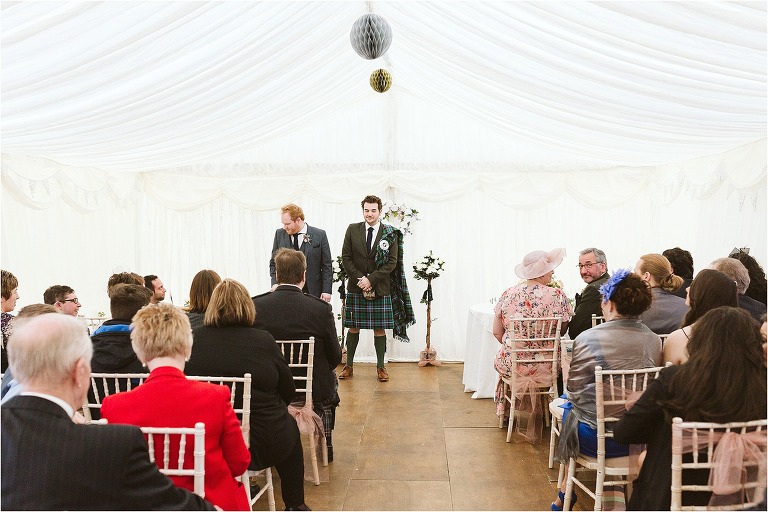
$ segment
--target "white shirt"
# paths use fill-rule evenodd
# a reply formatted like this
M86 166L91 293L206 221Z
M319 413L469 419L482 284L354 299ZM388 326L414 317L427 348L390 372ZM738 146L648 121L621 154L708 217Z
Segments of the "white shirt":
M380 228L381 222L379 221L373 226L371 226L366 223L365 228L365 236L364 238L367 244L368 227L369 228L373 227L372 238L372 244L373 244L377 237L378 232Z
M303 242L304 236L306 235L308 226L305 222L304 225L300 231L296 233L298 246L300 250L301 249ZM291 237L295 235L290 235Z
M72 418L75 412L71 405L62 399L58 397L52 395L34 392L26 392L24 391L20 393L20 396L34 396L46 399L55 403L59 405L67 413L68 417Z

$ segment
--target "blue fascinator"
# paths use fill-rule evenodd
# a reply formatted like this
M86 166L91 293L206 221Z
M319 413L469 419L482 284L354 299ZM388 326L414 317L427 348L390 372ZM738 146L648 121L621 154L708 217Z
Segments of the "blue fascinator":
M629 269L623 268L615 271L615 272L604 284L600 286L599 291L603 298L602 302L606 303L610 300L616 289L617 285L627 277L632 271Z

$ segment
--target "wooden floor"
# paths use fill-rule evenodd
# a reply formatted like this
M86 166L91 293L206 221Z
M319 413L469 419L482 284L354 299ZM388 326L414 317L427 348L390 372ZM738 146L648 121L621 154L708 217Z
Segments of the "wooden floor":
M333 440L335 460L329 465L330 481L317 486L305 482L306 502L313 510L549 510L556 491L557 469L547 469L549 432L545 429L543 442L535 446L523 441L505 443L506 429L499 429L493 400L472 400L462 384L463 365L446 363L440 367L419 367L414 363L391 363L387 365L392 380L380 384L376 378L375 365L356 363L352 380L340 381L339 394L341 398ZM278 482L276 492L277 510L283 509ZM266 502L258 502L254 510L267 510ZM586 509L579 499L576 509Z

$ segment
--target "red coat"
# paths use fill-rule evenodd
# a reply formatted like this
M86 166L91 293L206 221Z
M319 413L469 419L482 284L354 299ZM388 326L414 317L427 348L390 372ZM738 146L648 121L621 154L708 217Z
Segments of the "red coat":
M224 386L188 380L180 370L170 367L160 367L152 371L145 383L131 391L115 394L104 399L100 415L111 423L120 423L152 427L193 427L196 422L205 422L205 499L225 510L249 510L245 488L235 479L244 473L250 461L250 453L245 444L239 422L230 404L230 390ZM178 487L193 490L193 477L170 477ZM193 467L193 449L189 443L185 456L185 467ZM155 460L162 465L163 455L163 444L156 444ZM174 451L172 446L170 460L178 459L178 448Z

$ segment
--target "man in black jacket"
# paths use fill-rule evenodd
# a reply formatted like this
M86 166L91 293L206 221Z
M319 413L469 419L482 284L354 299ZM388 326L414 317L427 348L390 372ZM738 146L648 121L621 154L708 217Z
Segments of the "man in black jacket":
M131 284L118 284L111 289L110 302L111 319L103 323L93 334L91 338L93 345L93 358L91 364L92 371L98 373L141 373L146 371L134 352L131 344L129 327L133 317L139 309L150 303L152 292L145 287ZM97 379L96 384L102 400L104 396L103 384ZM91 410L94 420L100 417L97 410ZM92 389L89 393L89 402L93 402L95 397ZM109 394L115 393L114 385L110 383Z
M302 292L305 283L306 269L306 258L302 252L282 247L275 254L274 260L278 285L273 291L252 298L256 309L256 318L254 327L268 331L277 340L300 340L315 336L312 392L314 409L323 420L330 462L333 453L331 435L334 424L335 408L338 404L337 383L334 370L341 360L341 352L331 305L325 301Z
M582 332L592 327L592 315L602 316L602 312L600 307L601 299L599 288L610 276L607 271L607 261L605 253L601 250L596 248L589 248L580 251L578 268L583 281L588 284L580 294L576 293L574 315L568 326L568 332L570 339L574 339Z

